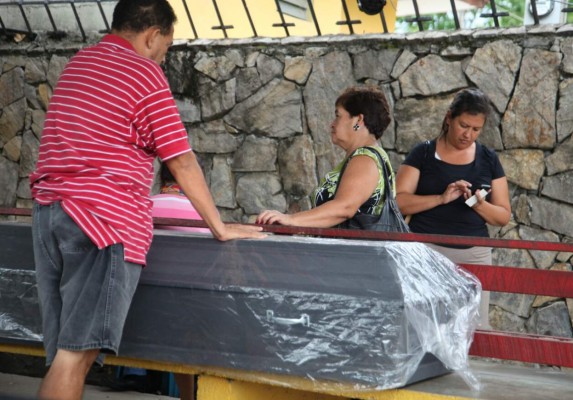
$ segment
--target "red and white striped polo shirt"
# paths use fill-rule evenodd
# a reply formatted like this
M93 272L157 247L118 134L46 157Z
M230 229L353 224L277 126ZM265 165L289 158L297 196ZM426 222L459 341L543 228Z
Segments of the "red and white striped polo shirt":
M97 45L80 50L65 67L50 102L42 135L36 170L30 176L33 197L38 203L46 205L59 200L63 208L100 249L115 243L124 243L125 260L143 265L152 239L152 228L150 190L153 177L153 161L156 155L164 161L190 151L186 130L182 123L164 74L157 63L137 54L130 43L115 35L107 35Z

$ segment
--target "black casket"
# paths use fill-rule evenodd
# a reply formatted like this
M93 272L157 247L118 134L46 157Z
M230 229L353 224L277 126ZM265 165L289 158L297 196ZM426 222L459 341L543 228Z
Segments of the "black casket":
M271 236L262 240L243 240L221 243L204 234L157 230L126 324L120 350L122 356L195 365L211 366L305 377L320 381L332 381L354 384L356 389L393 388L455 370L467 373L467 355L475 324L481 286L476 279L424 245L417 243L383 242L280 236ZM41 340L41 329L35 288L30 225L2 223L0 227L0 297L0 342L37 342Z

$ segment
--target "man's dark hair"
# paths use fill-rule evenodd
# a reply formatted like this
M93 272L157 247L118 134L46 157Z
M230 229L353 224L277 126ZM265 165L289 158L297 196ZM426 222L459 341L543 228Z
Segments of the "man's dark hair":
M115 7L113 14L112 29L118 31L139 33L151 27L158 27L162 35L168 35L177 20L176 16L171 6L167 0L120 0Z
M336 101L335 106L341 106L352 116L357 116L362 113L364 117L364 123L369 132L379 139L390 124L391 120L389 105L385 95L381 90L373 86L355 86L346 89Z

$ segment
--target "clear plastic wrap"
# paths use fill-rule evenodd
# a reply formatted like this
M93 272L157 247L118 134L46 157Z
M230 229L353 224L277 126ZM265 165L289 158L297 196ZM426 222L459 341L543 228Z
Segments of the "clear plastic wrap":
M458 372L470 387L475 390L479 390L479 383L469 369L468 354L475 330L479 321L478 313L481 295L481 284L477 278L470 273L460 268L441 254L420 243L394 243L388 243L388 248L399 261L397 265L405 303L405 316L408 321L411 336L417 338L409 343L410 348L408 352L413 357L407 362L406 371L411 371L422 353L431 353L444 363L448 369ZM409 376L409 372L405 372L405 376ZM423 264L418 260L424 260Z
M263 240L244 240L221 243L204 234L157 231L128 317L120 350L120 355L197 366L231 368L244 371L263 372L264 381L276 385L298 387L291 379L280 380L281 375L310 378L313 390L331 392L340 384L340 391L367 391L394 388L452 371L458 372L474 390L480 387L468 367L468 352L477 323L481 289L479 281L438 253L421 243L345 240L304 237L272 236ZM13 270L0 268L0 338L41 341L38 310L32 271Z
M476 325L481 286L474 276L460 269L445 257L422 244L387 242L374 244L381 247L396 260L395 266L403 298L395 301L378 301L376 296L360 298L340 299L335 295L315 296L297 305L301 313L310 309L332 307L337 312L329 314L328 324L337 327L335 335L331 330L321 331L317 324L308 326L317 335L312 341L302 340L298 344L295 337L285 339L283 330L268 328L269 336L274 337L277 343L290 341L292 345L290 352L286 346L278 346L277 354L286 362L301 364L316 360L316 376L329 370L342 369L348 362L349 346L367 350L367 354L361 354L376 362L364 373L360 370L351 370L344 372L348 378L361 383L355 386L355 390L387 389L405 386L415 374L418 367L427 353L433 354L450 370L458 372L472 389L479 389L479 384L468 368L468 352ZM343 347L337 347L336 342L351 338L343 343ZM360 312L365 308L369 309L369 313ZM274 294L279 298L284 295Z
M150 267L143 274L141 287L148 288L137 293L128 326L138 331L138 338L127 335L121 348L143 356L145 349L136 344L144 331L160 329L153 336L173 335L172 354L164 358L199 365L212 365L311 378L316 390L329 391L340 381L342 390L364 391L394 388L451 371L458 371L473 389L479 386L468 368L468 352L477 322L481 288L479 281L440 254L420 243L366 241L276 236L261 240L238 241L222 244L195 237L163 233L158 233L149 256ZM186 315L194 330L171 326L169 330L140 323L150 311L149 307L139 308L137 304L149 304L159 297L166 299L152 310L158 314L167 308L171 314ZM280 379L269 383L280 385L286 383ZM170 272L155 267L169 265Z
M0 337L8 339L21 339L35 341L42 341L41 324L35 279L35 273L31 271L0 268Z

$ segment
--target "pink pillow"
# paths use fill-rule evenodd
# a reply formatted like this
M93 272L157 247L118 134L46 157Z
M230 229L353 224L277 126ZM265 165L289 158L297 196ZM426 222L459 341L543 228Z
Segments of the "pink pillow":
M183 196L168 194L161 194L150 197L153 202L152 216L162 218L176 218L183 219L202 220L201 216L198 213L187 198ZM210 232L210 230L205 228L179 227L177 226L163 226L162 229L192 232Z

